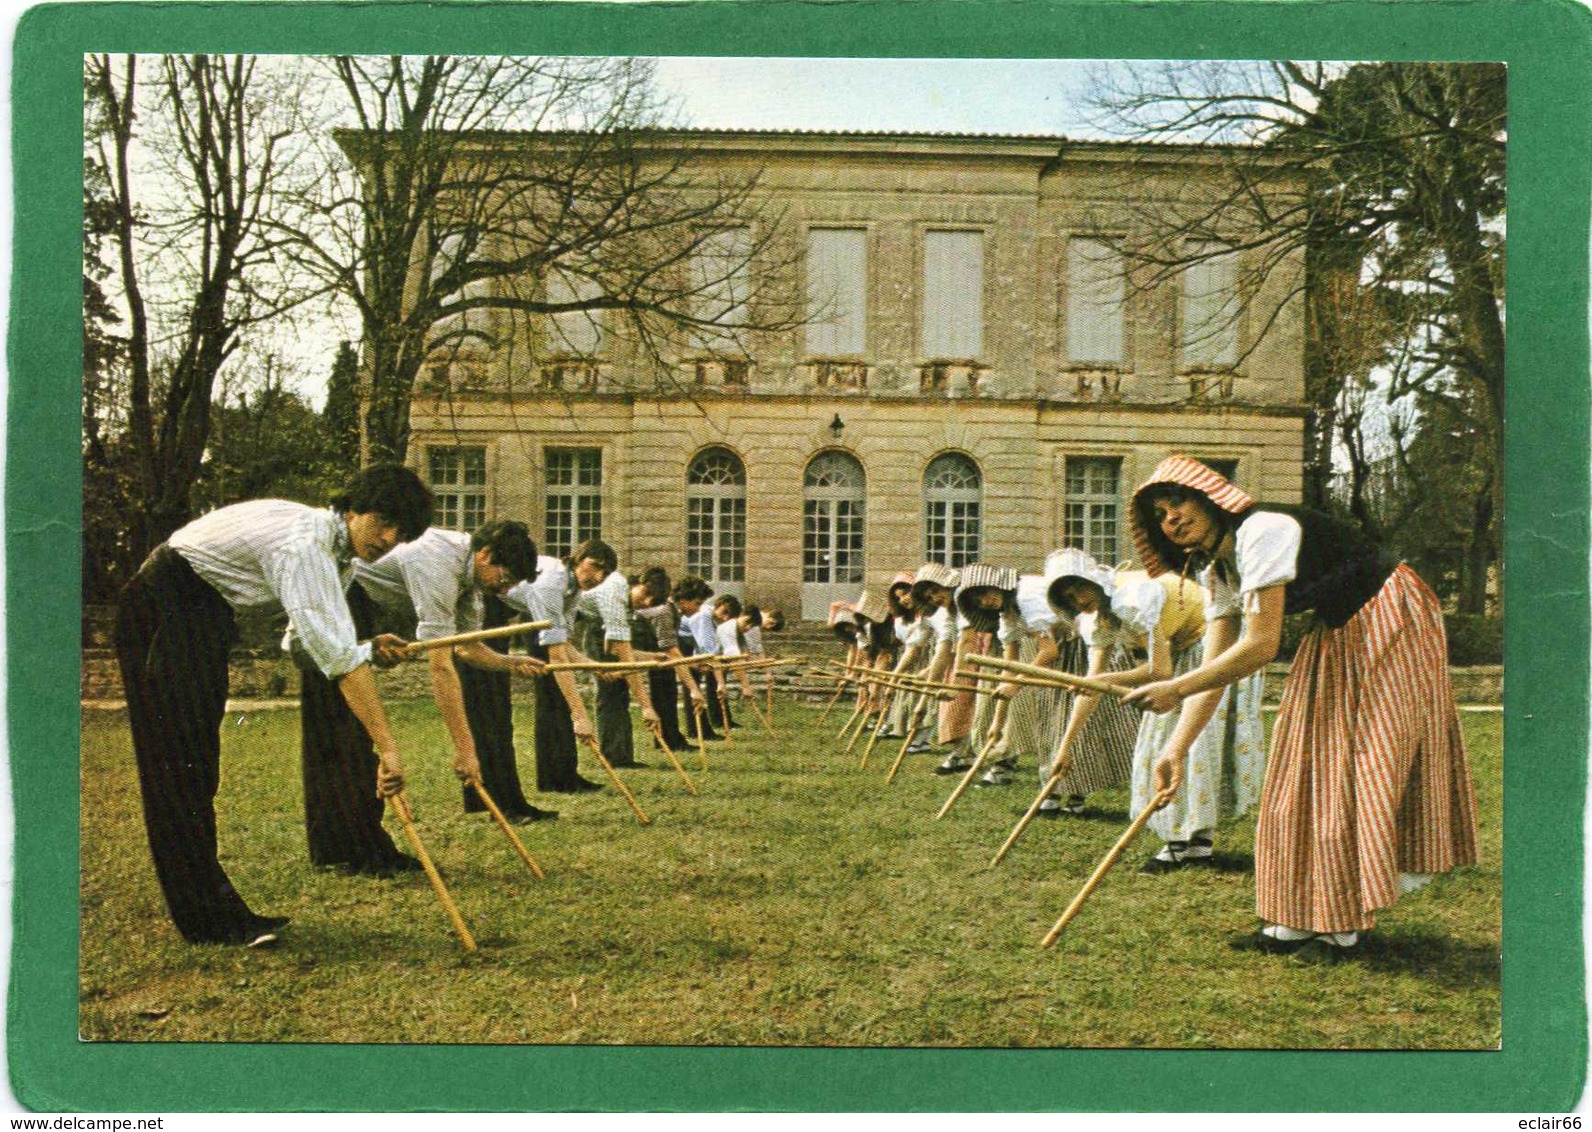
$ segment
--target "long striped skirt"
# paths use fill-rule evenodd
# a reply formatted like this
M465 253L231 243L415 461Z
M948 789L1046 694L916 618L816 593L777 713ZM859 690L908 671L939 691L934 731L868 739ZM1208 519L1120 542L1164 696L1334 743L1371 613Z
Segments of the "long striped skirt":
M993 757L1011 758L1020 763L1025 756L1032 755L1036 763L1054 749L1054 741L1050 739L1054 717L1066 695L1065 690L1020 686L1017 694L1010 702L1001 741L992 753ZM972 733L976 742L984 742L994 717L996 702L992 696L978 698ZM1038 638L1026 634L1018 638L1018 661L1031 664L1038 653Z
M1257 912L1267 922L1318 932L1367 930L1375 926L1375 910L1392 906L1400 896L1400 873L1435 873L1476 862L1476 802L1447 667L1446 638L1437 598L1410 568L1400 565L1376 596L1341 628L1319 627L1303 640L1286 683L1263 788L1256 844Z
M1059 781L1056 792L1061 795L1087 795L1096 791L1122 787L1129 783L1135 739L1139 725L1139 712L1127 706L1116 696L1102 695L1096 709L1072 746L1070 772ZM1087 649L1081 640L1064 644L1056 667L1081 675L1088 671ZM1058 724L1049 754L1039 770L1042 783L1048 777L1073 698L1069 692L1057 714ZM1138 664L1127 651L1118 649L1109 660L1109 671L1127 671Z
M1258 672L1227 687L1214 717L1192 744L1185 766L1183 785L1175 799L1149 819L1148 828L1166 841L1187 841L1197 833L1213 831L1222 820L1249 812L1260 796L1266 760L1264 727L1260 711L1265 674ZM1133 752L1131 814L1139 814L1153 797L1153 768L1178 722L1179 712L1143 713ZM1198 668L1204 658L1202 640L1173 656L1173 676Z
M939 705L936 743L941 746L952 746L967 738L972 730L975 697L972 690L978 682L959 669L953 669L950 682L966 686L968 691L954 694L952 699ZM994 650L995 634L979 632L974 634L970 654L987 655Z

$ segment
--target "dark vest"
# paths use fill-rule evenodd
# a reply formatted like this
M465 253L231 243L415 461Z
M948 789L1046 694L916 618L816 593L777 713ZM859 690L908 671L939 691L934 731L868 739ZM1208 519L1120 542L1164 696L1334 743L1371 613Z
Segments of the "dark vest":
M1300 524L1302 534L1295 579L1286 585L1284 612L1290 615L1312 610L1326 625L1339 628L1376 595L1398 564L1398 560L1370 541L1358 527L1320 512L1292 505L1258 504L1239 517L1240 526L1256 513L1267 512L1290 516Z

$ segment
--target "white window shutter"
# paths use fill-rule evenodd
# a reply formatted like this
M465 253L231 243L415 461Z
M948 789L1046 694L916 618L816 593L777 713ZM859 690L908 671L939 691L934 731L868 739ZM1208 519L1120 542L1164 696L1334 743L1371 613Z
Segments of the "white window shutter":
M982 354L983 280L983 233L975 231L930 231L925 233L922 342L924 357L930 359L977 359Z

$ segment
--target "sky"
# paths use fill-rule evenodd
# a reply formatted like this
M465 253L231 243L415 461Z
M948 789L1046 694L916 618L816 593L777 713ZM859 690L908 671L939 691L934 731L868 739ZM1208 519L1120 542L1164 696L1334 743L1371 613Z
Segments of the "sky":
M747 58L664 58L657 72L660 89L679 98L687 124L707 128L733 128L922 131L1061 134L1085 132L1081 104L1088 61L1056 60L829 59Z

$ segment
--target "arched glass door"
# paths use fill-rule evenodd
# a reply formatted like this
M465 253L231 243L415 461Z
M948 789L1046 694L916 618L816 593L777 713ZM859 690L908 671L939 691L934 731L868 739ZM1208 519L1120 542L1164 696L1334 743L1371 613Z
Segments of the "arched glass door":
M746 479L743 462L726 448L714 447L700 452L688 467L686 494L686 573L700 575L713 586L715 594L744 595L746 522Z
M855 599L862 587L865 571L864 537L866 480L862 465L851 455L836 450L818 454L809 462L804 476L802 617L806 620L823 620L832 601Z
M923 532L924 560L943 563L956 568L979 560L981 536L981 476L977 466L968 456L955 452L943 454L929 463L923 478Z

